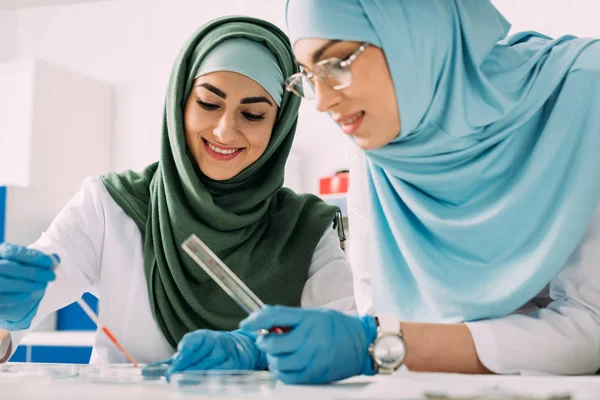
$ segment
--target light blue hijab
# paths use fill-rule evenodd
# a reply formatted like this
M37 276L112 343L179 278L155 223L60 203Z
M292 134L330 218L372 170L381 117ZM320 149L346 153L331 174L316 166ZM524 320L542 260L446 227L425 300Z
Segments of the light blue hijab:
M554 40L531 31L506 38L510 25L488 0L289 0L286 12L291 42L304 38L368 41L384 50L394 84L402 125L399 137L381 149L366 152L370 187L371 233L374 244L371 275L375 309L380 312L393 312L406 321L458 322L503 316L512 312L540 292L561 269L582 238L600 199L600 46L598 41L567 36Z

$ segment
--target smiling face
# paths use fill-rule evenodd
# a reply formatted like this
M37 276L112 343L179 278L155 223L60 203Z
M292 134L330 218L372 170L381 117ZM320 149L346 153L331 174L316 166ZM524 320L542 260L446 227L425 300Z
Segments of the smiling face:
M338 90L333 89L321 80L315 78L314 83L316 107L318 111L330 113L335 122L339 124L343 132L354 137L358 146L365 150L381 148L398 136L400 131L400 120L395 91L383 50L371 45L353 61L350 67L353 77L353 81L348 87ZM320 61L334 57L344 61L359 48L362 43L347 41L335 41L320 39L302 39L296 42L294 49L297 60L304 69L310 70Z
M237 175L258 160L268 146L279 108L267 91L255 81L241 74L223 71L207 74L199 77L195 80L184 109L184 122L187 146L202 172L208 177L214 180L227 180Z

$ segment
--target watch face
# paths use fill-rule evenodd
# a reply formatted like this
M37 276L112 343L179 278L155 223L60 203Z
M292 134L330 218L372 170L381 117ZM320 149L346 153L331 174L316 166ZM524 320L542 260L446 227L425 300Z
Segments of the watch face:
M391 335L387 336L384 336L379 339L374 349L374 358L381 364L387 366L395 366L403 361L406 353L406 348L404 343L401 338L396 335Z

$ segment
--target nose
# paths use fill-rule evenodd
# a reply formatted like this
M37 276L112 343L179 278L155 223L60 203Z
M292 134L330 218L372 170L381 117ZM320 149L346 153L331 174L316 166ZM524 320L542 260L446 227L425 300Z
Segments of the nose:
M320 80L316 80L314 84L315 97L316 105L316 109L320 112L328 112L336 105L340 102L342 95L340 92L332 88L324 82Z
M225 112L221 116L217 124L214 128L213 133L219 140L223 144L231 143L237 136L236 122L233 113Z

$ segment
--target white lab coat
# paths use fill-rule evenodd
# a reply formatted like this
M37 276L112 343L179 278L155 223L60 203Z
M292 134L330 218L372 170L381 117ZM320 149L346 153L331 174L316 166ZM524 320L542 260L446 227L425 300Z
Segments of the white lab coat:
M513 314L502 318L467 323L473 338L479 359L491 371L502 374L594 374L600 367L600 207L594 215L584 238L561 271L550 283L547 288ZM370 213L367 203L368 185L364 153L356 149L351 156L350 183L348 203L349 215L349 258L353 271L356 303L359 314L373 313L369 272L369 234L366 228Z
M173 350L164 337L152 315L143 265L143 242L141 232L133 221L114 201L99 178L88 178L83 183L80 191L59 214L48 229L32 247L47 253L58 253L62 264L56 269L57 279L49 285L30 329L34 328L45 316L77 300L86 291L99 297L100 310L99 317L101 323L109 328L138 362L147 363L165 359L173 355ZM315 250L301 298L301 306L306 307L325 307L355 314L351 271L334 229L328 229ZM97 333L90 363L113 363L126 362L124 356L111 344L103 333ZM14 352L21 338L29 331L16 331L0 345L0 349L7 346L8 340L12 340Z

